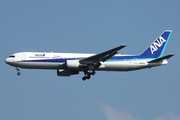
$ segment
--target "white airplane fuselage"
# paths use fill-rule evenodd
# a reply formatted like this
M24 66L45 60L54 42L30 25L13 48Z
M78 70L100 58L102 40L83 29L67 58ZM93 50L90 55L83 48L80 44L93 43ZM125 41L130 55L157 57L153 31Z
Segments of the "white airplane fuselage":
M62 64L63 65L66 61L67 60L77 60L77 61L84 58L94 55L94 54L73 53L65 53L39 52L19 52L21 53L12 54L16 57L10 57L6 59L6 63L7 63L12 66L16 67L32 69L60 69ZM100 61L101 65L98 69L95 70L110 71L128 71L140 69L145 68L150 68L155 66L164 65L168 63L165 59L163 62L153 63L148 63L147 61L153 60L151 59L138 59L138 57L133 55L124 55L118 54L113 57L118 57L118 59L112 59L108 60L105 62L101 62ZM73 68L71 69L82 71L79 67L75 68ZM127 58L125 57L130 57L132 58ZM119 58L123 57L122 58L122 59Z

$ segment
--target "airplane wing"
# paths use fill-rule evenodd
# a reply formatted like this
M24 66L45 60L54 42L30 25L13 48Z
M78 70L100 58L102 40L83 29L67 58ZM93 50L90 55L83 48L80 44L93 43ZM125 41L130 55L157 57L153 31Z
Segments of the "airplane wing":
M93 64L97 62L102 61L104 62L116 54L117 54L117 51L127 46L125 45L121 45L119 46L114 48L107 51L103 52L99 54L94 55L86 58L79 61L81 64L88 64L86 65L90 64L88 65Z
M156 59L148 62L149 63L154 63L159 62L163 60L171 58L173 55L174 57L174 54L171 54L164 56Z

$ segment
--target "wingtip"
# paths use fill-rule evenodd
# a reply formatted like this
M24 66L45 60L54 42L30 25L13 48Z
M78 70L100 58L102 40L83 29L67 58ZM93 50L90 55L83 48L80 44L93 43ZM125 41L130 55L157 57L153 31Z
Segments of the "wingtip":
M174 56L176 54L171 54L169 55Z
M120 47L126 47L128 45L124 44L121 44Z

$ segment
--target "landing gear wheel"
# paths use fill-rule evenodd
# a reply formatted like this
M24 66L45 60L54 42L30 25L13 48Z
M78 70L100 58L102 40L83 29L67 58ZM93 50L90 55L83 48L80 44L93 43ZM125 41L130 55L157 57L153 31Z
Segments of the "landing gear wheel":
M89 74L86 78L86 79L90 79L91 78Z
M92 71L91 75L95 75L95 71Z
M19 72L17 72L18 77L21 73Z
M85 75L82 79L84 82L86 80L86 76Z
M93 70L89 70L91 71L83 71L84 73L84 77L82 77L82 80L85 81L86 79L90 79L91 77L91 75L95 75L96 72Z
M18 67L16 67L18 77L21 73L20 72L20 68Z

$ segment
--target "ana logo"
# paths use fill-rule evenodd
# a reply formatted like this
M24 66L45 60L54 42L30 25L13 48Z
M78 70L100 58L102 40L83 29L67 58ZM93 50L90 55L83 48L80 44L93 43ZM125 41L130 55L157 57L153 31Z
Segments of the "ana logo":
M35 54L35 56L40 57L44 57L46 55L44 54Z
M151 53L153 54L156 50L157 52L158 48L162 46L165 41L166 43L166 41L161 35L157 40L152 43L152 45L150 45Z

